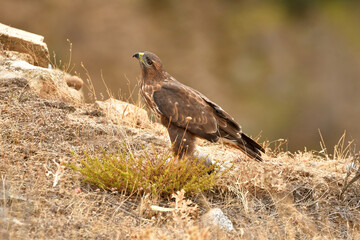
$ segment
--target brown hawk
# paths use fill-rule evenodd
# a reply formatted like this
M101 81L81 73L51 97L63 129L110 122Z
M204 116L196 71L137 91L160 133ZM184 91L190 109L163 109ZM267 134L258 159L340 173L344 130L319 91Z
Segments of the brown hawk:
M202 138L212 142L216 142L221 138L229 140L241 149L247 155L259 161L264 161L261 157L261 152L265 152L263 148L259 144L243 133L239 124L234 121L234 119L219 106L197 91L179 82L165 70L161 61L158 56L150 52L139 52L132 55L139 60L142 72L142 77L140 85L140 92L146 103L160 118L161 122L168 130L169 136L173 146L173 153L181 158L186 155L193 156L195 152L195 147L196 137Z

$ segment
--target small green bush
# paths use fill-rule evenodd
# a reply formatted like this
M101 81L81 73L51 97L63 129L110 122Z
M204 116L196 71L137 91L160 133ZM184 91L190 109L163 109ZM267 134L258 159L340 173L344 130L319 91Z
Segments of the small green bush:
M192 160L185 158L180 160L174 157L169 153L164 156L155 154L152 157L145 153L144 156L135 157L129 149L123 148L114 154L104 151L98 156L92 155L85 152L83 156L75 156L80 161L81 166L71 164L70 167L85 176L85 181L97 184L101 188L109 190L115 190L129 194L141 194L145 192L150 192L154 195L158 196L167 195L183 189L188 193L193 193L205 190L215 185L218 176L216 173L219 169L214 163L211 167L206 167L201 160L193 159Z

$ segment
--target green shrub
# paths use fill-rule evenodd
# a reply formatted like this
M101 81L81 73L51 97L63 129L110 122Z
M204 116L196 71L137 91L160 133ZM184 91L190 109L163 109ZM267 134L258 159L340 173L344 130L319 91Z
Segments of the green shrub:
M145 192L150 192L155 196L167 195L183 189L188 193L194 193L208 189L214 185L218 177L218 168L215 164L207 168L201 160L193 159L192 160L185 158L180 160L174 157L169 153L164 156L156 154L150 156L145 153L144 156L136 156L127 148L122 148L115 154L104 151L97 156L84 152L83 156L76 155L76 159L80 160L81 166L73 164L69 165L72 169L79 172L85 177L85 181L97 184L101 188L109 190L115 190L129 194L141 194Z

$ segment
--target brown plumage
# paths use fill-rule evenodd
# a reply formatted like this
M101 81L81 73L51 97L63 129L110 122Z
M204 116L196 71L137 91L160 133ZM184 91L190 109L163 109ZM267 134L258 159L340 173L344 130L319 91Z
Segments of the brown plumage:
M216 104L199 92L179 82L168 73L165 70L160 59L154 54L150 52L140 52L132 55L139 60L142 71L142 78L140 86L140 92L146 103L160 118L162 124L167 127L170 139L173 145L173 152L181 158L185 155L192 156L195 150L196 137L202 138L212 142L217 142L221 137L231 141L243 151L247 155L260 161L264 161L261 157L261 152L265 152L263 148L256 142L242 132L240 127L229 114Z

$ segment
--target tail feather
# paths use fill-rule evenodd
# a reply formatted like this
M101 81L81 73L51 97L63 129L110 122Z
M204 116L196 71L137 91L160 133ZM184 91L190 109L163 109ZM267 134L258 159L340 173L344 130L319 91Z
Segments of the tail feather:
M221 137L225 139L230 140L231 143L234 144L247 155L250 157L262 162L263 160L261 156L261 153L265 153L265 149L261 146L255 141L245 134L241 132L241 136L239 138L238 132L234 133L229 133L228 129L221 129L220 127L219 132Z
M263 160L261 156L261 152L265 153L265 152L264 148L259 145L259 144L245 134L243 132L241 135L241 138L237 139L237 145L244 153L250 157L254 158L257 160L262 162Z

